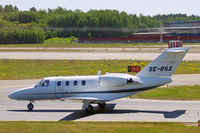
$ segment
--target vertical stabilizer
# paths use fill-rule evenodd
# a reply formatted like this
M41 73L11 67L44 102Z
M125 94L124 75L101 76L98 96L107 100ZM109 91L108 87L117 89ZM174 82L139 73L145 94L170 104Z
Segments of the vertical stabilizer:
M171 77L172 75L176 70L178 66L183 59L186 53L188 52L189 48L170 48L163 52L163 53L150 63L135 76L153 77Z

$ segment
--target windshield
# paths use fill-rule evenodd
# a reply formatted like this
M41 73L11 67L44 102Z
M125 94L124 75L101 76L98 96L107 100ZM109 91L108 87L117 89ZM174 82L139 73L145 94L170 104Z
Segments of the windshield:
M49 85L49 80L45 80L44 83L43 81L41 86L44 87L48 87Z
M39 86L44 87L48 87L49 85L49 80L45 80L43 79L39 81L35 86L36 87L41 87Z
M37 87L41 86L44 80L44 79L41 80L34 86Z

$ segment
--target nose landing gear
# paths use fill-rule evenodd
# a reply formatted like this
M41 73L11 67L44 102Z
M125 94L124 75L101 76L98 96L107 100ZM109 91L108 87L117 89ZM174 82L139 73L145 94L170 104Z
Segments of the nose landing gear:
M31 101L30 102L27 106L28 110L31 111L33 110L34 106Z

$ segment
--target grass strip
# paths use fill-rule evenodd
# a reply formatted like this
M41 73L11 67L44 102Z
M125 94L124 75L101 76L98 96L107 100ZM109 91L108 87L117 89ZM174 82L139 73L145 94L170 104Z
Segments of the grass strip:
M127 73L127 66L132 65L138 65L142 67L140 68L144 68L150 61L146 61L126 60L90 60L92 61L84 60L13 60L3 59L5 60L0 60L0 80L21 79L36 79L45 77L50 76L57 76L78 75L96 75L99 70L101 70L103 74L107 72ZM200 73L200 61L183 61L176 72L176 74L195 74ZM133 75L136 73L128 73Z
M28 133L26 132L33 133L60 133L64 132L69 133L76 133L78 132L85 133L134 133L183 133L196 133L200 132L200 127L191 126L187 126L180 123L165 123L137 122L74 122L70 121L68 122L64 121L60 122L27 122L21 121L17 122L1 121L0 124L0 132L3 133Z
M152 46L161 45L166 45L167 48L168 44L166 43L93 43L81 44L83 43L75 44L59 43L52 43L54 44L49 43L45 43L43 44L0 44L0 47L98 47L96 48L101 47L101 48L108 47L114 48L117 47L136 47L141 45L144 46L149 46L154 45ZM189 44L185 44L188 45L200 45L200 43L187 43Z
M177 86L169 87L164 87L158 88L151 90L138 94L137 94L131 97L138 98L147 99L151 99L168 100L200 100L200 86L196 85L197 86Z

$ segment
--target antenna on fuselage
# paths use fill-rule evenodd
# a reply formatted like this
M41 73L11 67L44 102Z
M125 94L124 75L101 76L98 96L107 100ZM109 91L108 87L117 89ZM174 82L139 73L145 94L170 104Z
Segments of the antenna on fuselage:
M100 70L97 74L97 76L100 76L101 75L101 71Z

